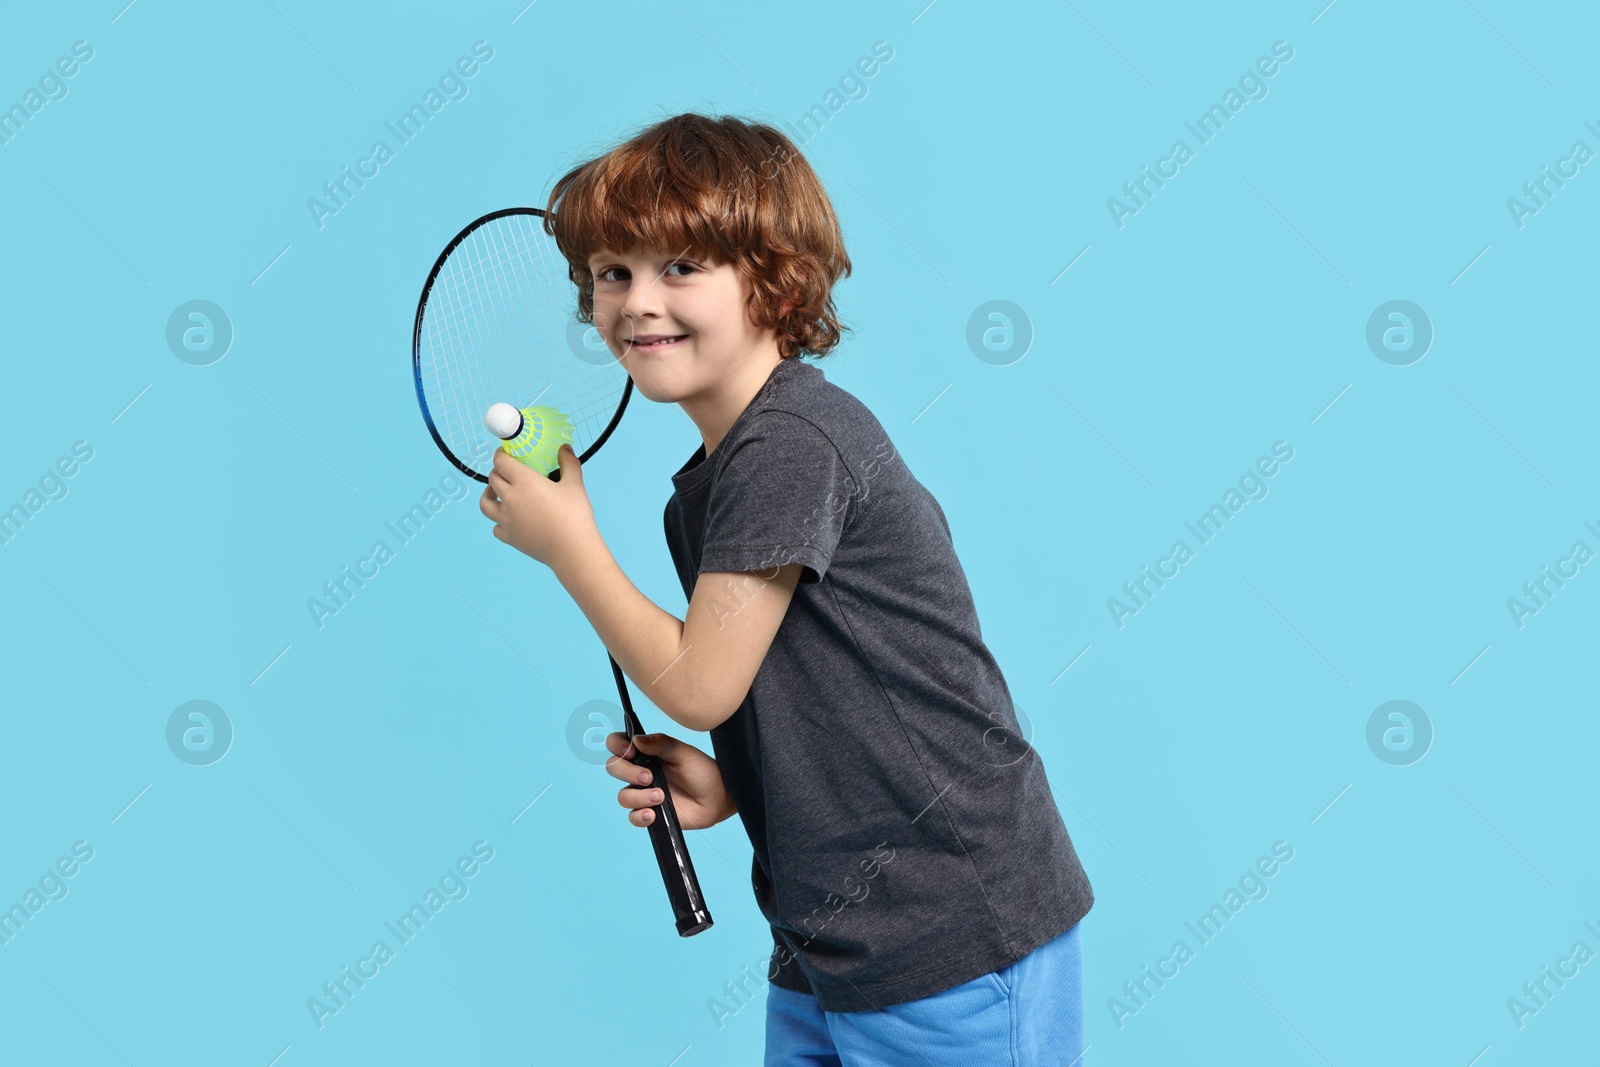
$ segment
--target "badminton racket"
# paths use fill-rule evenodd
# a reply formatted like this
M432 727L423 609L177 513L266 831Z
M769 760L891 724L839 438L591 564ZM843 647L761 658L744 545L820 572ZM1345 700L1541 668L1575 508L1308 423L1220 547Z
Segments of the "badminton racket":
M429 433L446 458L463 473L480 482L487 482L500 441L485 428L485 413L495 403L509 403L520 410L537 405L560 410L571 423L572 445L581 463L590 460L619 424L632 390L632 379L607 348L592 349L582 340L589 327L576 319L576 293L555 239L545 231L543 210L515 207L488 214L470 223L447 244L430 270L417 307L413 345L413 370L417 397ZM661 760L636 749L635 765L648 769L663 798L648 829L680 936L690 936L713 925L697 880ZM624 674L607 651L622 707L626 737L644 732L634 712ZM559 481L559 468L548 475Z

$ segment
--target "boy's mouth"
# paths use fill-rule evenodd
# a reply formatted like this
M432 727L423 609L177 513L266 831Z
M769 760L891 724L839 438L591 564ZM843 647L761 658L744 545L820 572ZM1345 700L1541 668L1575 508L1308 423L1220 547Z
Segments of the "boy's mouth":
M687 335L642 335L631 340L631 347L644 351L656 351L668 348L686 339Z

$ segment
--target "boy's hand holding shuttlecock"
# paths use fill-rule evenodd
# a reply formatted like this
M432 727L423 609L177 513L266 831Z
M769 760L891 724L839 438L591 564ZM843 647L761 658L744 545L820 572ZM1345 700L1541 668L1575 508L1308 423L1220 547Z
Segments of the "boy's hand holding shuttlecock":
M480 511L495 523L492 535L555 570L599 541L599 533L583 481L581 466L570 442L570 424L550 409L529 408L521 411L506 404L495 404L484 419L488 428L507 443L496 452L488 484L480 500ZM546 473L559 467L559 480L551 480Z

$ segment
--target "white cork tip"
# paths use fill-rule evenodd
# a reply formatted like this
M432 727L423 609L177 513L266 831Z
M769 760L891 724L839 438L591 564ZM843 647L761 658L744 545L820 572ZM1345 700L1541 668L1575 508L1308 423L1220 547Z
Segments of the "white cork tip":
M497 437L503 440L508 440L517 436L523 428L523 420L520 410L507 403L496 403L489 408L484 418L485 427Z

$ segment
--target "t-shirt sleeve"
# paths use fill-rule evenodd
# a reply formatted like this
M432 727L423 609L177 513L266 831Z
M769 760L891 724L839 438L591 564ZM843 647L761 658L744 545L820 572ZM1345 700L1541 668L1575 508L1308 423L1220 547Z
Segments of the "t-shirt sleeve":
M764 570L792 563L803 564L800 582L815 583L825 574L855 505L855 484L842 457L828 436L806 419L784 411L769 411L756 414L724 463L711 489L699 572L739 572Z

